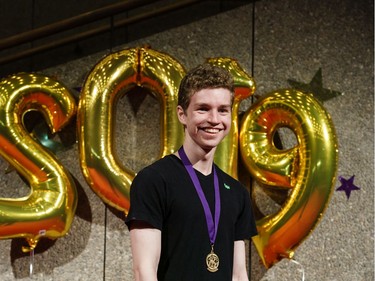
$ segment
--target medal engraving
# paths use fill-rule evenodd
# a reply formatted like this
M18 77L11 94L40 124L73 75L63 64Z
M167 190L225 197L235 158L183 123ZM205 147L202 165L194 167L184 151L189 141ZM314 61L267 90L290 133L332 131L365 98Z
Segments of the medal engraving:
M219 257L214 253L213 248L212 248L210 253L207 255L206 260L207 270L211 272L215 272L218 271L219 263Z

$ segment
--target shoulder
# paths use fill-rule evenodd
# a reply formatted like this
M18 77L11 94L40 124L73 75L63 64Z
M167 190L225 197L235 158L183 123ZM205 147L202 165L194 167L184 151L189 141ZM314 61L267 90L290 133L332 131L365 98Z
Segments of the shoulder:
M140 170L137 174L134 180L136 181L142 179L154 180L158 178L161 179L165 178L174 173L178 170L180 160L174 155L172 154L164 157L145 167Z
M157 160L156 161L140 170L138 174L150 172L159 172L159 173L167 171L172 168L177 166L176 165L178 164L179 160L175 155L171 154Z

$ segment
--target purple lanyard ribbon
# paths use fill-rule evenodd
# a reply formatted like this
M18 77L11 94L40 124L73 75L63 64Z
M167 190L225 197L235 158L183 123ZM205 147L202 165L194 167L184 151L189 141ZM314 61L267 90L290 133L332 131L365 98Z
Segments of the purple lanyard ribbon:
M182 146L178 151L180 157L192 181L197 192L203 207L206 219L210 241L213 246L216 239L217 232L220 215L221 206L220 199L219 185L218 178L214 164L213 166L214 180L215 202L215 211L214 220L207 200L205 196L202 188L196 173Z

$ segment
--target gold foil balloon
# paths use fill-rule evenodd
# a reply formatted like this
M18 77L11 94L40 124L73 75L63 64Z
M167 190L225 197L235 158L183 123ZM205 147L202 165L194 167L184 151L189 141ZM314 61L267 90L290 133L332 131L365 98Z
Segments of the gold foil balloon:
M29 182L31 189L30 195L23 198L14 199L0 198L0 238L6 238L25 237L29 244L29 248L25 247L24 252L34 249L41 237L47 237L53 239L63 236L68 232L75 213L77 202L77 195L74 182L69 173L51 153L30 136L23 124L24 115L30 111L38 111L43 114L52 132L56 132L66 125L75 114L76 108L74 99L63 85L47 77L35 74L29 74L25 73L11 76L0 81L0 155L4 158Z
M322 216L330 197L335 180L338 159L337 142L333 125L330 117L321 104L310 95L291 89L272 92L256 102L245 114L240 131L240 150L247 169L258 182L276 188L290 188L290 192L286 201L277 212L256 221L259 235L252 239L266 267L270 267L282 258L292 258L295 249L309 234ZM287 127L293 131L297 140L297 145L284 151L276 148L273 142L275 132L282 127Z
M251 96L255 91L255 83L252 77L249 76L238 63L236 60L229 58L212 58L207 61L213 65L221 67L225 69L233 76L235 88L235 93L232 108L232 123L230 132L219 145L215 154L215 163L223 170L227 173L236 178L238 178L238 149L239 127L238 121L239 107L241 101Z
M178 121L176 114L178 87L185 72L182 66L170 56L148 48L132 48L109 55L97 64L86 79L80 101L78 118L79 142L81 161L81 167L86 180L90 186L103 201L114 207L127 213L130 206L129 197L130 185L136 173L122 166L114 153L113 144L113 115L118 98L132 88L138 86L148 89L162 101L162 115L161 150L160 157L175 151L182 144L183 130Z
M139 86L145 87L155 94L161 100L162 106L162 115L160 120L162 125L161 134L161 152L159 157L161 158L176 151L183 144L183 128L178 119L176 110L178 103L178 89L181 81L185 74L185 70L181 64L169 55L147 48L141 48L139 51L139 62L140 70L137 82Z

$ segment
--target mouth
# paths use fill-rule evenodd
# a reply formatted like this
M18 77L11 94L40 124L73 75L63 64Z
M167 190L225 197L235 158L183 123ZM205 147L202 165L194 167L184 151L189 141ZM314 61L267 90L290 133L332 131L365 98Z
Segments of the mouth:
M199 129L207 133L212 134L216 134L220 132L221 130L222 129L214 128L201 128Z

